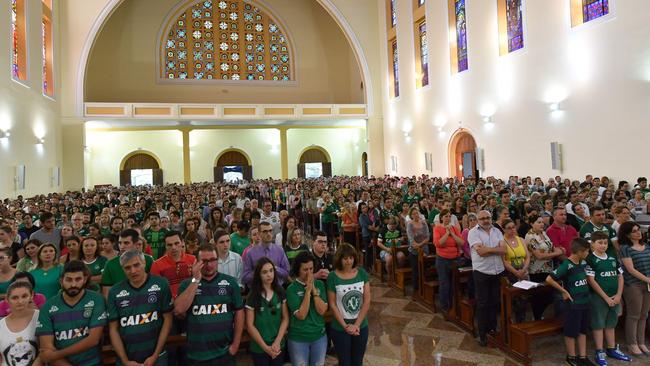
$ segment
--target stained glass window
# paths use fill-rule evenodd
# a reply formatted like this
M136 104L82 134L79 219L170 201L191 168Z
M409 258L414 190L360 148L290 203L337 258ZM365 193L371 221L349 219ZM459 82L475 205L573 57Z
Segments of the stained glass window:
M52 33L53 35L52 26L52 0L42 0L42 10L43 12L41 24L42 40L42 85L43 94L50 96L54 96L53 79L53 41Z
M390 0L391 21L392 28L393 26L394 28L397 24L397 19L396 4L396 0Z
M419 38L420 56L422 80L421 82L422 86L428 85L428 44L427 37L426 22L422 22L418 27L419 33Z
M278 24L261 9L249 1L237 0L224 0L218 1L204 0L187 7L175 20L168 30L162 48L164 77L170 79L198 79L292 81L292 67L288 39Z
M508 52L513 52L524 47L523 33L522 1L523 0L506 0L507 35L508 39Z
M608 0L582 0L583 16L583 22L587 22L603 16L609 14L609 7Z
M466 15L465 0L454 0L455 9L456 25L458 72L468 70L468 57L467 42L466 19Z
M18 17L18 0L11 0L11 21L12 43L12 61L11 63L12 77L19 80L19 40Z
M399 73L398 56L398 52L397 41L393 40L391 48L392 50L392 60L393 82L393 93L394 97L399 97Z
M48 83L47 60L47 38L48 36L46 20L44 18L41 23L42 27L42 69L43 91L44 94L48 94Z

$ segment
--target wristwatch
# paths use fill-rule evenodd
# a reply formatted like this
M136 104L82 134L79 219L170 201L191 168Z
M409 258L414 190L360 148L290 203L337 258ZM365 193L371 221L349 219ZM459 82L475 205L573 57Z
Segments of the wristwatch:
M191 283L199 283L200 281L200 279L197 279L193 277L192 276Z

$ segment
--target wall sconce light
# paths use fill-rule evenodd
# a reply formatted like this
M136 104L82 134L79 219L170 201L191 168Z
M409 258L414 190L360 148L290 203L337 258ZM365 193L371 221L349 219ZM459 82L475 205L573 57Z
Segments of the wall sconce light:
M0 131L0 139L7 139L9 138L11 134L10 135L10 131Z
M43 145L45 141L45 139L41 137L42 138L37 138L36 144L39 145Z
M410 132L406 131L402 132L404 133L404 137L406 138L410 138Z
M483 120L484 123L491 123L495 122L493 120L493 116L483 116L482 120Z
M556 111L560 110L560 103L558 102L554 102L549 104L549 107L551 111Z

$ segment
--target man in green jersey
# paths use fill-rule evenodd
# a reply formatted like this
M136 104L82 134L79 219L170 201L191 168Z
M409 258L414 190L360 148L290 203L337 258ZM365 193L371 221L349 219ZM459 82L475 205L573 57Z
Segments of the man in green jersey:
M164 237L167 230L160 228L160 214L156 211L151 211L147 217L150 225L148 229L144 230L143 235L147 242L151 247L153 254L154 259L158 259L165 254L165 246Z
M174 314L180 317L187 316L187 356L191 365L199 366L210 365L228 366L235 365L234 355L238 352L244 325L244 305L239 287L235 278L218 272L218 257L213 245L202 245L199 250L199 258L192 268L192 279L183 281L179 288L179 294L174 303Z
M582 238L575 238L571 244L571 255L547 277L546 282L561 292L567 306L564 322L564 335L567 354L565 366L594 365L587 357L586 340L586 335L589 330L590 320L590 299L585 260L589 254L590 245L588 241ZM576 338L578 345L578 356L576 356ZM557 281L563 281L563 287Z
M113 258L106 263L101 279L102 291L103 295L107 298L109 290L112 286L126 279L126 276L120 262L119 255L118 257ZM120 254L132 249L136 249L140 238L138 232L133 229L126 229L120 234L119 241L119 246ZM145 254L145 259L146 265L145 269L148 274L153 263L153 258L150 256Z
M55 366L71 365L76 366L90 366L101 365L101 347L100 342L107 316L103 297L98 293L85 289L90 276L89 270L83 262L77 260L66 263L60 281L62 292L47 300L41 309L36 329L36 334L39 338L40 348L40 358L42 362Z
M128 365L132 362L147 365L167 365L167 353L165 349L165 344L172 325L172 314L173 304L170 290L167 280L161 277L147 274L145 270L145 258L143 253L136 249L132 249L120 255L120 262L127 278L113 286L108 293L107 308L109 324L109 330L111 342L121 364Z
M594 232L601 231L606 233L608 237L608 242L607 255L617 258L617 235L615 230L609 225L605 223L606 216L605 209L601 206L594 206L592 209L592 214L590 220L585 223L581 228L579 232L580 237L590 240L591 236Z

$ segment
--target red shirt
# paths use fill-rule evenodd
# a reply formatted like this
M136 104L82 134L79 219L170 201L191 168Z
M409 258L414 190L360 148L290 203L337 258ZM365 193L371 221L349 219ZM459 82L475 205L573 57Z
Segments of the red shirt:
M192 273L192 265L196 262L196 258L192 255L183 252L181 259L177 262L169 255L165 255L154 262L151 267L150 273L156 275L166 278L169 283L173 298L175 299L181 282L186 279L191 277Z
M578 237L578 233L574 227L570 225L566 224L562 227L554 223L547 229L546 233L551 240L554 246L561 247L565 249L565 255L568 257L571 253L571 244L572 240Z
M459 249L454 237L450 234L447 239L443 246L440 240L446 232L446 228L441 225L435 225L434 230L434 242L436 249L436 254L443 258L450 259L456 259L459 255ZM457 227L451 225L451 231L455 234L460 237L460 233Z

